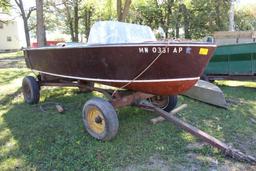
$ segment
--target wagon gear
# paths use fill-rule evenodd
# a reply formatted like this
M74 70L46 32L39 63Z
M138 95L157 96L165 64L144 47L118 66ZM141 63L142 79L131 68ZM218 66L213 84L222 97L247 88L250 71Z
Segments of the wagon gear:
M148 110L154 111L167 120L172 122L180 127L223 151L226 155L252 162L256 161L253 157L245 155L234 150L213 137L173 116L171 111L177 104L177 95L191 88L198 80L208 62L214 52L216 45L207 43L177 42L159 42L155 40L152 30L148 27L125 23L107 22L102 22L96 23L91 30L87 46L73 47L42 48L30 49L25 49L25 57L27 66L33 70L39 72L39 76L38 83L34 77L25 77L23 87L25 94L30 96L24 96L26 102L32 104L38 102L40 86L66 86L77 87L84 92L97 91L102 93L110 100L108 101L98 98L92 98L85 103L82 112L82 120L85 128L90 135L99 140L110 140L114 138L118 131L119 125L117 114L114 109L132 105ZM125 88L125 90L108 90L94 87L92 83L98 83L112 86L118 88ZM104 32L104 27L105 27L112 32ZM123 33L124 30L130 33Z

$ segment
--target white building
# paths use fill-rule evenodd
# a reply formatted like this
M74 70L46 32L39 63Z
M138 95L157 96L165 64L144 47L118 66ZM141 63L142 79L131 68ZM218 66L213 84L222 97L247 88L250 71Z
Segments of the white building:
M4 13L0 13L0 51L10 51L17 50L21 48L21 44L19 39L18 26L17 21L13 19L10 15Z

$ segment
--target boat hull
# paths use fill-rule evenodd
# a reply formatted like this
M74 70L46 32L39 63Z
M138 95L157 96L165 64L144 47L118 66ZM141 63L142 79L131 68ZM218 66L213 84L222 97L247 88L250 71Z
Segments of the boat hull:
M92 46L72 48L47 48L29 49L25 50L25 57L27 65L31 69L45 74L79 80L84 80L133 90L148 93L160 95L171 95L178 94L188 89L194 85L199 78L210 59L215 49L215 45L199 44L171 44L167 43L157 44L151 43L149 44L135 44L113 45Z
M194 79L196 80L190 80L174 81L156 82L152 82L136 83L132 83L126 86L125 88L127 89L144 92L151 94L162 95L174 95L179 94L189 89L196 83L198 79ZM124 83L112 83L109 85L116 87L121 87L125 85ZM106 82L105 84L107 84Z

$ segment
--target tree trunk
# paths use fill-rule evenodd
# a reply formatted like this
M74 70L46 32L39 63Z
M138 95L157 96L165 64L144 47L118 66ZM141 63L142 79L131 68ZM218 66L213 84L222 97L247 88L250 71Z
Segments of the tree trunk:
M122 13L121 21L125 21L126 17L127 17L129 9L131 4L131 0L126 0L125 3Z
M78 27L79 20L78 11L78 0L74 0L74 40L72 41L78 42L78 36L79 32Z
M189 26L189 21L190 23L189 19L189 15L188 10L185 4L183 4L181 5L182 9L182 12L184 20L184 30L185 38L188 39L192 37L190 37Z
M21 16L23 20L25 34L26 42L27 47L30 47L30 36L28 24L28 20L30 16L32 11L34 10L32 9L31 8L26 16L26 14L24 9L23 2L22 0L15 0L15 2L18 7L20 11Z
M118 21L122 21L121 22L125 21L126 17L127 17L128 13L132 0L125 0L124 6L122 9L122 2L121 0L117 0L117 15Z
M37 21L37 27L36 31L38 47L42 47L46 45L46 38L44 22L43 9L43 0L36 0L36 9L37 13L36 11Z
M62 0L64 7L65 5L67 20L67 24L69 25L69 29L72 42L73 41L75 41L74 29L73 25L73 21L71 15L70 8L65 0Z
M121 21L122 8L122 4L121 0L117 0L117 15L118 21Z
M220 16L221 15L220 12L221 1L219 0L215 2L218 4L215 4L216 17L216 21L217 29L218 31L222 30L222 26Z
M176 15L175 30L176 34L175 35L176 38L180 38L180 28L181 22L180 22L182 18L182 13L183 13L182 9L182 5L179 5L178 8L178 12L177 10Z
M91 24L91 20L92 10L90 6L89 9L86 9L85 14L85 34L88 41L88 39L89 33Z
M229 31L234 31L235 30L234 25L235 25L234 22L234 0L231 0L230 3L229 19Z
M75 37L74 33L73 24L72 20L69 20L69 26L71 38L72 42L75 41Z
M169 37L168 29L170 28L170 17L172 14L172 12L173 0L168 0L167 9L166 17L166 21L167 29L166 28L165 33L166 39L170 38Z
M175 25L175 31L176 29L175 34L176 39L177 38L181 37L179 35L179 21L177 21Z
M23 20L24 24L24 29L25 33L26 43L27 47L30 47L31 45L30 39L30 35L28 25L27 20Z

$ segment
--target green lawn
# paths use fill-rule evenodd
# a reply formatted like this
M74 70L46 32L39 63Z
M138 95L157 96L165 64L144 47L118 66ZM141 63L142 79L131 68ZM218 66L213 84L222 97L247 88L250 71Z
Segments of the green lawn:
M120 125L118 134L112 141L108 142L97 141L87 134L84 130L81 118L81 113L83 105L89 98L100 95L95 93L87 94L79 94L77 89L73 88L43 88L41 92L41 100L39 105L28 105L24 103L21 93L21 81L23 76L31 73L26 69L10 68L0 69L0 166L1 170L121 170L160 170L164 168L170 170L207 170L211 169L220 170L254 170L256 167L248 164L238 162L225 157L217 150L207 145L201 146L201 141L197 139L167 122L163 122L156 125L152 125L149 120L157 115L132 107L123 108L118 110ZM179 114L180 118L227 142L235 147L252 155L256 156L256 109L256 84L251 82L226 82L222 81L217 83L221 86L227 97L241 102L240 104L231 106L229 110L218 108L205 104L180 96L179 104L186 103L190 106ZM56 102L61 103L65 109L65 114L60 114L49 108L47 113L41 111L39 106L47 102Z
M18 51L16 52L2 53L0 53L0 59L9 58L13 58L22 57L23 56L23 52L22 51Z

